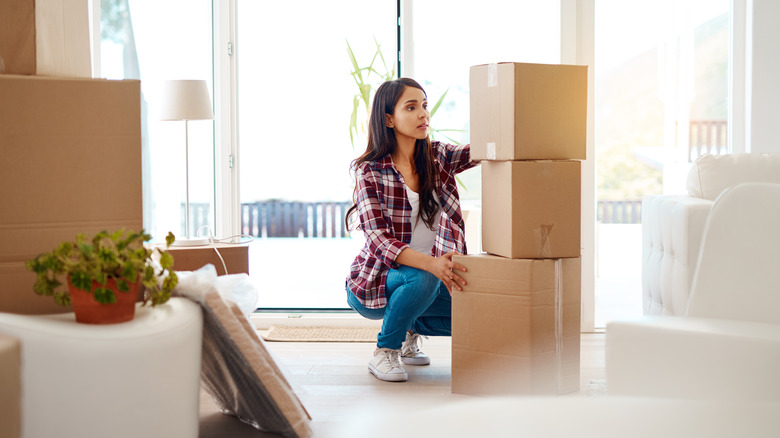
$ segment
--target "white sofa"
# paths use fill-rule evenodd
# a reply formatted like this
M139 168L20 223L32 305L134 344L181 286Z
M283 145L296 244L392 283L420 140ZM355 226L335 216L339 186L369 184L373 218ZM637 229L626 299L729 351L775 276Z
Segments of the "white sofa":
M643 312L647 315L686 315L694 270L699 254L704 226L714 201L725 189L744 182L759 182L780 183L780 154L751 154L743 153L726 155L702 155L691 165L687 180L687 195L648 195L642 201L642 237L643 241L642 270Z
M611 395L626 397L651 397L681 399L780 403L780 296L777 292L780 284L780 229L777 218L780 214L780 184L742 183L726 189L716 200L704 227L700 256L697 262L686 316L645 316L611 321L607 324L605 353L607 392Z

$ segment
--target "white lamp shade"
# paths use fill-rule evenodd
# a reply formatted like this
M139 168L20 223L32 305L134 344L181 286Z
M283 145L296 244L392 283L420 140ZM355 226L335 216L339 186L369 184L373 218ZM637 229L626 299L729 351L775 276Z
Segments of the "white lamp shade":
M206 81L202 80L167 80L162 85L161 101L159 107L159 120L196 120L213 119L212 102L208 90Z

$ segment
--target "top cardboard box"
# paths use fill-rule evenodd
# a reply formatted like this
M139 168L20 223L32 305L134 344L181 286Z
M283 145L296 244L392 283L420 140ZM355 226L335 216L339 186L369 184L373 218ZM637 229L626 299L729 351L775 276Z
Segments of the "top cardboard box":
M587 66L516 63L499 63L473 66L470 70L470 126L471 158L478 160L533 160L586 159Z

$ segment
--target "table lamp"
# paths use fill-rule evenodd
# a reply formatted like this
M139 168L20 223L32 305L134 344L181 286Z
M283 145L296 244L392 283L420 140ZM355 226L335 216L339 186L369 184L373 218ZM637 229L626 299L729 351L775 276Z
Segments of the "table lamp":
M185 121L185 167L186 189L185 224L185 238L175 240L173 246L192 246L205 245L209 243L208 238L190 238L190 232L189 181L188 146L188 121L193 120L213 120L212 103L205 80L169 80L163 82L159 119L166 121Z

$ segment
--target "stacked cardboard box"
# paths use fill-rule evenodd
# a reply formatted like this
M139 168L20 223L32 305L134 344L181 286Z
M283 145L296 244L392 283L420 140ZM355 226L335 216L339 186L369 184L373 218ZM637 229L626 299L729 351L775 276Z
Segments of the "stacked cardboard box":
M90 78L87 1L69 2L65 9L62 0L0 2L0 53L6 74L0 74L0 184L0 289L0 312L32 314L61 312L69 310L54 304L52 298L35 296L32 289L36 276L24 267L24 262L40 253L54 249L61 241L73 239L77 233L91 234L104 229L142 229L141 105L140 82L136 80L116 81Z
M0 0L0 73L27 75L45 75L90 78L92 69L89 26L91 1L87 0Z
M471 67L470 76L471 122L471 152L474 159L482 160L482 250L489 254L457 256L454 260L469 269L463 276L467 283L462 292L453 291L452 392L481 395L508 394L551 394L579 390L580 306L580 160L585 159L587 95L587 66L502 63Z

